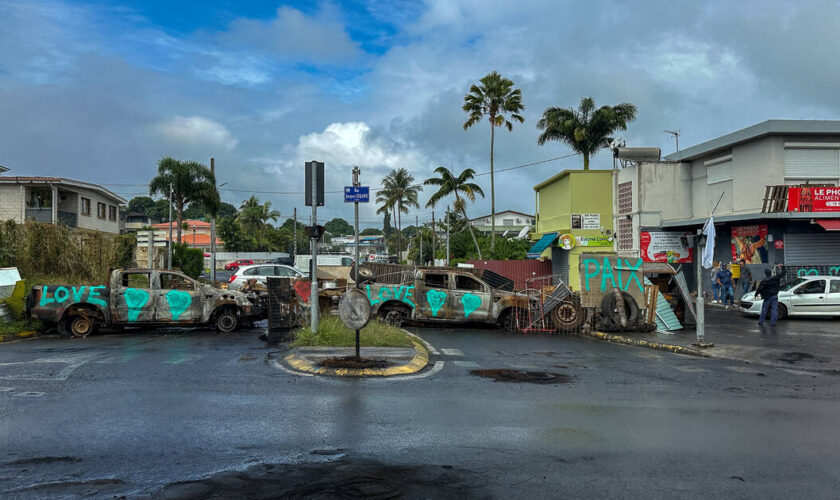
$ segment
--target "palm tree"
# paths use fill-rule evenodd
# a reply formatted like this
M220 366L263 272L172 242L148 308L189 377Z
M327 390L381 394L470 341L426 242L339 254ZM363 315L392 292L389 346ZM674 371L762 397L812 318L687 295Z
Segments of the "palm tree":
M182 233L183 213L186 206L193 203L201 203L207 210L211 216L215 216L221 203L214 174L207 167L195 161L183 162L169 157L165 157L158 162L158 173L151 181L149 185L150 197L158 194L168 197L171 189L172 197L172 202L176 211L177 231L177 240L180 245L182 239Z
M498 72L494 71L480 79L480 85L472 85L468 94L464 95L464 104L462 109L470 115L463 125L464 130L479 122L486 115L491 126L490 161L491 191L491 252L495 247L495 206L494 171L494 150L495 128L503 125L511 132L514 125L506 118L505 113L509 113L510 118L521 123L525 120L519 113L525 108L521 101L521 90L513 88L513 82L509 79L502 77Z
M471 202L475 201L477 195L484 197L482 189L476 184L468 181L473 180L475 172L470 168L464 169L457 178L450 170L442 166L438 166L434 171L439 175L428 179L423 183L426 185L438 186L438 190L430 197L425 208L433 207L440 201L448 195L454 194L455 198L454 209L462 213L465 220L470 221L467 217L465 209L466 203L465 199L461 198L461 194ZM471 225L467 224L479 257L482 260L481 251Z
M265 229L269 221L277 221L281 215L279 211L271 209L271 201L261 202L256 196L252 195L249 199L244 201L240 206L240 212L237 219L244 227L260 235L260 245L266 244L265 235Z
M589 158L603 148L607 147L613 133L618 130L626 130L627 123L634 120L637 112L637 107L629 103L622 103L615 106L602 106L596 110L594 100L590 97L581 99L578 109L551 107L545 110L542 117L537 124L538 129L543 130L538 139L538 144L542 145L549 140L554 140L565 144L578 153L583 154L584 170L589 170Z
M402 247L401 222L401 214L409 214L409 208L419 208L418 197L418 193L422 190L422 186L414 185L414 178L405 168L393 169L383 180L383 189L380 190L377 196L377 201L384 204L376 213L386 213L388 208L394 214L397 231L397 240L398 244L397 251L399 256Z

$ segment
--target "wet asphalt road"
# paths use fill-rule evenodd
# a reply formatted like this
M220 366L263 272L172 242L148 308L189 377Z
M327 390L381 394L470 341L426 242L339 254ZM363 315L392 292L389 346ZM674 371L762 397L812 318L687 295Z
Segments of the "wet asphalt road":
M570 337L507 334L485 330L410 328L435 346L440 370L425 377L400 380L329 379L289 375L265 361L278 351L257 339L258 333L170 332L104 335L73 341L50 338L0 345L0 497L76 496L203 496L214 490L233 496L256 493L242 485L271 480L272 492L306 496L362 475L410 496L441 497L712 497L716 496L831 498L840 486L840 377L694 358ZM570 383L549 385L496 382L469 374L476 368L511 368L569 374ZM166 484L201 479L189 487L213 487L201 493Z

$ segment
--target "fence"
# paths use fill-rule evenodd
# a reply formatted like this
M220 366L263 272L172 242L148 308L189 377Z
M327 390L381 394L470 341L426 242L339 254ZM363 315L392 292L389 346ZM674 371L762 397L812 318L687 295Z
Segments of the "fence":
M470 260L466 262L473 265L478 269L487 269L514 281L514 287L517 289L527 289L527 280L538 277L552 274L551 261L532 260Z

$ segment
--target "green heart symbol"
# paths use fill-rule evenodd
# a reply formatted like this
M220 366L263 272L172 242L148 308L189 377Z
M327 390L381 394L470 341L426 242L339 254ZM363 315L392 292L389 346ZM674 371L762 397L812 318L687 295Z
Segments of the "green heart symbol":
M468 318L470 314L480 307L481 303L481 297L470 293L465 293L460 299L464 309L465 318Z
M426 292L426 296L430 306L432 313L432 315L436 317L438 312L443 306L445 302L446 297L446 293L439 290L431 289Z
M191 304L192 300L191 296L188 292L176 290L170 290L166 295L167 302L168 302L173 321L178 321L180 316Z
M128 322L136 322L141 311L148 301L149 297L149 293L144 290L132 288L127 288L124 293L124 297L127 308Z

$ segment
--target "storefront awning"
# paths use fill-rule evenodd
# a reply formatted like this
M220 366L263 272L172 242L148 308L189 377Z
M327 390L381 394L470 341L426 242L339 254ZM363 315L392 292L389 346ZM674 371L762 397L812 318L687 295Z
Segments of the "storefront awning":
M827 231L840 231L840 220L816 220L815 222L821 226Z
M550 246L558 236L558 233L547 233L542 236L531 248L527 253L527 258L538 259L544 250Z

